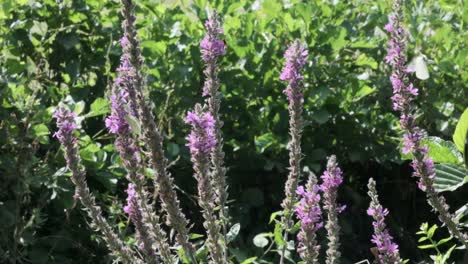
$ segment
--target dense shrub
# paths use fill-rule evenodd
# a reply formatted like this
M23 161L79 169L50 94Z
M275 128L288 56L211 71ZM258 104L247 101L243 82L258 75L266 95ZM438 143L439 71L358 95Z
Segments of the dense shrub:
M324 170L326 157L335 152L346 174L339 200L345 200L349 207L342 215L342 250L345 263L370 257L370 220L365 213L368 202L365 185L371 176L377 179L382 202L393 212L389 225L398 241L403 256L413 259L423 259L413 235L422 222L438 223L414 183L408 164L400 161L398 115L391 110L389 72L384 62L387 37L383 30L391 7L384 1L369 2L353 1L330 3L320 1L284 3L280 1L220 1L211 6L222 14L227 51L220 62L223 128L228 176L231 220L240 222L241 232L232 243L232 254L238 263L262 252L251 243L254 235L274 229L268 222L269 215L280 208L288 161L286 147L288 139L287 98L281 93L285 85L278 79L286 47L295 37L307 44L311 61L304 70L304 105L303 164L316 173ZM104 128L104 117L110 113L109 95L121 52L119 41L121 35L119 3L110 1L46 1L2 1L0 10L2 54L0 61L1 76L0 171L2 175L0 213L1 255L3 259L37 263L97 263L107 253L102 243L96 244L96 234L89 229L83 213L75 207L74 192L58 143L50 137L56 129L51 116L61 100L82 117L79 154L88 171L88 182L111 223L130 245L134 242L123 212L125 177L113 140ZM177 173L176 180L187 217L197 224L203 221L193 202L195 190L188 149L184 146L187 127L182 123L187 110L203 99L199 96L203 86L203 63L198 45L204 36L203 21L207 20L206 1L195 1L189 4L166 2L139 1L136 9L138 34L143 50L149 97L154 106L158 128L163 132L166 156L172 165L169 170ZM418 123L431 135L449 139L461 114L467 105L467 82L462 5L445 1L408 2L405 7L410 34L409 56L418 67ZM465 204L462 187L448 196L453 209ZM202 234L204 228L198 224L191 231ZM462 253L455 251L452 258L461 259ZM425 77L424 66L428 68L429 78Z

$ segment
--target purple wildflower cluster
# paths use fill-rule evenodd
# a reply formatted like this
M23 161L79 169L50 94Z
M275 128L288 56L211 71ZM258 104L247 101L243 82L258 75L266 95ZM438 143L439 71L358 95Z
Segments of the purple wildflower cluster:
M59 130L54 133L54 137L56 137L63 145L66 142L72 143L76 143L76 138L73 137L73 132L77 129L77 125L75 120L77 116L75 113L63 107L60 107L54 112L53 117L57 120L56 123Z
M435 173L432 159L427 156L428 149L424 146L421 146L421 141L423 138L423 134L421 130L416 124L412 102L413 102L418 94L418 89L409 81L408 74L412 72L405 66L407 59L405 54L406 50L406 38L407 34L405 29L400 24L400 15L398 12L391 15L388 24L384 27L391 35L388 52L385 60L393 69L390 79L393 89L393 97L392 95L393 109L401 112L400 119L400 126L404 131L402 152L405 154L411 153L418 158L413 159L412 166L415 169L413 175L420 178L418 185L421 190L426 190L428 184L432 186L432 180L435 175Z
M301 73L302 68L303 68L307 61L308 51L305 46L301 45L300 41L296 40L293 44L289 46L284 55L284 57L286 60L285 65L280 75L280 80L287 81L290 83L284 92L287 96L290 101L302 99L303 93L298 89L300 83L303 79L303 75Z
M342 212L346 207L345 205L338 205L337 201L338 187L343 183L342 171L339 167L335 155L331 155L328 159L326 170L321 177L323 182L320 186L320 189L323 193L323 200L324 208L327 213L327 221L325 227L327 231L328 239L328 248L326 252L327 257L326 262L328 264L332 264L337 263L341 257L341 253L339 250L340 242L339 237L341 229L338 222L338 214Z
M216 144L216 139L214 133L214 120L212 116L209 112L195 112L189 111L185 120L186 123L191 125L192 127L191 133L187 137L187 145L190 149L192 155L200 153L206 154L210 153L213 148Z
M138 206L136 196L137 196L135 188L135 185L131 183L129 183L126 191L127 193L127 201L126 199L127 204L124 207L124 211L131 219L135 219L138 215Z
M342 178L343 173L340 167L339 168L336 163L336 165L334 166L328 166L326 171L325 171L321 177L322 181L322 183L319 188L324 193L325 197L332 193L336 193L338 188L343 182L343 176ZM346 205L342 205L336 208L337 212L340 213L344 211L346 207ZM329 159L331 160L336 159L334 155Z
M386 58L386 62L392 66L392 73L390 78L393 88L393 94L392 99L394 109L400 112L400 126L404 130L403 143L403 153L412 153L413 157L411 165L413 168L413 176L419 177L418 186L421 190L426 192L430 205L439 213L439 217L442 222L446 224L451 234L456 237L466 246L468 246L466 239L467 235L461 232L457 227L455 218L449 211L449 206L445 201L444 197L437 194L433 186L433 180L435 176L435 172L433 160L428 155L428 148L420 144L423 137L423 133L416 123L414 111L415 106L412 103L418 94L418 90L410 83L408 75L411 71L405 66L407 59L405 55L407 34L404 28L400 25L402 18L401 0L395 0L393 6L394 12L390 17L390 21L384 28L390 33L389 48Z
M370 208L367 210L367 214L375 219L373 226L375 230L382 230L382 231L374 234L371 241L376 244L379 251L382 255L388 256L388 258L392 258L392 263L396 263L394 255L398 252L398 245L393 242L393 238L385 228L385 217L389 214L388 210L380 206L376 208Z
M397 244L393 242L393 237L389 233L386 227L385 218L390 212L380 204L378 198L375 181L371 178L368 184L368 193L371 199L371 202L367 212L368 215L373 217L374 221L373 222L374 233L371 240L377 247L379 253L379 257L386 263L402 263L399 253Z
M224 42L219 36L224 33L221 25L219 21L216 16L218 15L214 12L205 23L205 26L207 30L207 34L205 36L202 40L200 44L202 56L203 61L208 65L207 70L208 71L207 76L215 74L211 71L216 71L216 64L218 57L226 53L226 46ZM207 96L211 94L211 89L218 86L217 80L213 80L210 78L206 78L204 86L202 95Z
M126 134L130 132L130 127L126 119L128 114L136 114L136 107L131 105L130 109L128 106L130 104L128 87L132 85L134 70L130 63L128 54L124 53L121 57L121 63L117 70L118 75L113 84L113 93L110 98L111 102L111 115L105 119L105 123L110 132L114 134ZM121 40L121 44L124 49L129 42L125 36ZM133 113L128 113L130 111Z
M216 18L216 14L212 14L209 18L205 23L205 26L207 30L207 33L203 39L200 44L202 55L202 59L207 63L226 53L226 49L224 41L218 36L224 33L224 32L220 23Z
M320 201L319 186L315 185L312 190L305 190L303 186L299 186L296 192L299 196L301 198L297 207L296 208L296 213L298 218L301 222L302 227L310 227L316 230L320 229L324 225L321 221L321 211L319 203Z
M309 179L305 188L303 186L299 186L296 193L300 198L299 204L296 207L296 214L301 223L300 231L297 236L298 240L298 252L304 262L312 264L318 263L318 259L320 248L320 246L316 239L318 230L323 227L321 216L320 200L319 187L317 184L317 180L314 174L310 173Z

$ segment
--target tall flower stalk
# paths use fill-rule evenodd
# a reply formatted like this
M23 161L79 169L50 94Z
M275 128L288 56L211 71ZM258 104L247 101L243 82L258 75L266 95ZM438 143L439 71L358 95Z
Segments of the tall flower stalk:
M228 218L225 210L225 206L228 195L226 181L226 169L224 165L223 139L221 130L223 123L220 118L219 112L221 100L221 94L219 90L220 84L218 76L219 68L217 63L220 56L224 55L226 52L224 41L219 36L224 33L220 22L217 18L217 14L214 10L205 24L207 32L200 45L201 46L202 58L206 65L204 72L205 76L205 82L203 88L203 96L207 97L208 109L214 120L214 132L216 140L216 144L211 153L211 163L213 168L211 174L214 185L214 189L216 205L219 207L219 219L221 223L224 241L227 243L226 235ZM224 247L223 254L227 262L227 247Z
M370 177L368 185L368 194L371 199L371 202L367 212L368 215L373 217L374 221L373 222L374 234L371 241L376 244L379 255L379 259L383 261L386 264L398 264L403 263L400 256L397 244L393 242L393 237L389 233L386 227L385 218L389 213L387 209L382 207L378 199L378 194L376 188L376 182Z
M210 178L210 153L216 145L215 126L215 121L211 113L205 112L199 104L196 104L194 112L188 112L185 122L191 125L191 132L187 138L187 145L190 150L193 167L195 173L195 177L198 183L198 201L200 206L203 210L203 216L205 220L204 225L208 235L206 241L209 251L210 263L217 264L228 263L224 260L223 251L223 247L220 243L220 227L215 212L215 197L213 189L213 185Z
M72 174L71 180L76 185L75 198L79 199L83 205L85 210L92 221L91 227L101 232L106 243L113 256L125 263L143 263L139 259L135 257L131 249L123 243L121 239L117 236L102 214L102 209L95 203L95 198L91 193L87 185L86 178L86 172L81 166L78 151L77 139L74 133L77 127L75 120L77 115L64 107L59 107L53 115L56 120L58 130L54 135L60 142L64 148L64 152L67 165Z
M166 263L173 263L169 245L167 241L167 236L164 230L160 227L159 218L148 200L149 193L144 189L145 179L142 172L144 169L140 156L140 148L135 139L127 119L137 116L136 110L136 106L129 101L129 91L136 72L129 62L129 54L123 53L121 60L121 64L117 70L118 74L112 89L111 101L112 105L111 110L111 114L106 120L106 126L112 134L116 135L115 145L121 157L123 165L127 172L127 178L131 183L128 188L136 194L128 197L134 197L129 201L135 213L129 216L136 228L142 249L148 262L155 262L155 257L153 247L157 249L165 264ZM129 44L125 35L121 41L123 50Z
M320 188L323 193L323 198L324 208L327 214L327 219L325 227L327 231L328 247L326 253L326 264L333 264L338 263L342 253L339 251L340 241L339 243L340 227L338 221L338 214L342 212L345 208L345 206L341 206L337 204L338 187L343 183L342 172L338 165L335 154L329 157L326 170L321 177L322 181Z
M413 176L419 178L418 185L421 190L425 192L429 203L438 214L440 221L446 225L450 233L468 248L468 236L457 228L457 222L454 216L449 211L449 207L443 196L439 196L435 190L433 184L435 173L433 160L428 155L428 149L420 144L424 134L422 130L417 126L415 114L416 107L413 103L419 92L417 88L409 81L408 73L411 73L405 65L407 62L406 54L407 33L401 24L403 17L402 13L401 0L395 0L393 3L393 12L390 16L390 21L384 28L390 33L389 48L385 60L392 68L392 73L390 78L393 89L393 94L392 99L393 105L393 109L400 112L400 124L401 128L404 132L403 141L403 153L407 154L411 153L413 157L411 165L413 169Z
M284 230L283 241L287 241L288 233L292 226L291 220L295 203L297 199L296 194L301 168L300 164L301 158L301 141L303 129L303 119L302 115L303 109L303 96L302 85L303 75L300 73L307 61L308 50L302 45L299 40L295 40L287 49L284 56L286 60L285 65L280 75L280 79L288 82L288 86L284 91L288 99L289 123L289 128L290 140L288 144L289 154L289 174L285 186L285 197L282 204L284 212L282 219ZM286 246L283 246L280 263L283 264Z
M130 105L135 105L137 109L137 115L141 129L141 140L147 148L151 165L156 173L155 178L155 188L157 189L163 210L167 213L167 224L175 230L177 240L192 263L197 263L193 246L189 239L189 234L188 221L180 207L180 203L174 188L173 178L167 170L167 160L164 155L163 146L163 138L156 124L152 109L143 96L144 79L142 74L143 60L141 53L139 40L137 38L136 30L134 25L135 17L132 12L134 7L132 0L122 0L123 6L122 12L124 19L122 26L124 30L124 36L127 43L124 48L124 53L128 55L129 61L134 70L134 77L128 91Z
M303 186L299 186L296 192L299 197L301 198L297 207L296 208L296 214L301 223L300 230L298 236L299 245L298 246L298 252L305 264L317 264L320 250L320 246L317 242L317 232L323 225L321 217L320 198L320 193L319 195L320 188L317 182L316 176L311 172L305 190Z

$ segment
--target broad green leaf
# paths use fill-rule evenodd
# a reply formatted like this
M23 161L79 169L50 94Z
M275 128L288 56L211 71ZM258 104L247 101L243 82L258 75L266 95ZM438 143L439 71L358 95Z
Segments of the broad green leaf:
M48 26L46 22L33 21L33 25L30 30L30 33L33 34L37 34L41 36L45 36L46 32L47 34Z
M76 103L73 106L73 111L78 115L80 115L83 111L85 107L85 103L84 101L80 101Z
M455 144L459 151L465 154L465 144L467 136L468 130L468 108L466 108L459 120L454 133L453 136L453 140Z
M149 49L152 52L156 53L156 55L160 55L158 56L164 55L167 49L167 42L163 41L146 40L141 43L141 47Z
M435 165L436 176L434 180L434 187L437 192L453 191L464 185L468 180L468 170L460 166L455 165L453 164L444 163Z
M106 99L99 97L92 103L90 107L90 112L85 116L88 117L93 117L103 115L108 113L110 109L109 108L109 101Z
M363 53L362 52L356 60L356 65L361 66L368 66L373 69L377 69L378 65L377 61L374 58L366 56L367 55Z
M254 140L255 142L255 146L258 153L262 153L269 147L275 143L275 139L273 134L271 133L265 133L265 134L258 136L256 136Z
M265 236L264 234L258 234L253 238L253 242L256 247L262 248L266 247L269 243L269 241Z
M42 136L46 136L50 134L50 132L47 126L43 124L40 124L33 126L33 134L35 138Z
M375 92L376 90L376 89L371 87L367 85L363 85L354 95L353 98L353 102L356 102L369 95Z
M327 110L323 109L319 109L321 110L314 111L314 112L311 117L315 121L319 124L323 124L327 122L329 120L330 114Z
M442 163L461 164L463 160L462 155L458 151L453 143L449 141L446 141L440 138L436 137L426 137L421 142L422 145L427 147L429 151L428 155L432 158L433 161L437 163ZM413 158L411 154L402 154L402 159L408 160Z

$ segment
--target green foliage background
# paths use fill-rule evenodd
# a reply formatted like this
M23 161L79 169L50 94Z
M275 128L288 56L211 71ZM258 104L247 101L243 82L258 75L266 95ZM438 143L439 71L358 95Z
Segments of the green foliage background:
M145 59L149 95L154 105L159 124L166 137L165 145L169 159L177 162L172 166L187 215L200 224L199 210L193 202L194 184L184 137L188 131L181 118L195 103L202 102L203 64L200 58L199 43L204 34L203 22L206 18L208 7L214 7L222 14L228 51L221 64L223 131L225 135L232 222L241 224L241 233L234 242L232 252L238 262L262 252L251 243L255 234L273 229L268 223L270 213L279 209L286 174L288 129L287 102L282 92L285 84L278 80L283 61L282 55L291 39L299 38L308 45L311 62L305 70L305 133L303 141L304 165L318 174L323 170L326 156L336 153L345 173L345 184L339 197L349 207L342 216L344 264L372 257L369 252L371 231L370 220L365 213L368 203L365 186L369 177L376 177L384 206L390 209L389 225L406 258L420 260L426 257L418 251L415 233L422 221L437 222L411 177L408 162L402 162L398 150L399 140L398 117L391 109L391 88L388 79L389 70L383 61L387 38L383 30L390 9L386 0L319 1L276 0L254 1L161 1L137 0L137 25ZM72 0L0 0L0 235L0 262L14 259L26 263L107 263L106 251L94 232L88 228L84 214L73 202L73 190L58 143L52 136L55 129L51 115L58 102L65 101L83 116L80 142L81 156L87 167L90 186L123 236L131 234L125 227L126 219L122 213L125 180L112 144L114 140L106 132L103 121L109 110L107 95L121 51L118 42L121 35L118 1ZM405 8L410 34L410 59L423 55L430 75L429 79L415 81L419 89L419 122L431 135L449 139L461 114L468 104L467 87L467 16L462 1L406 1ZM466 189L448 194L449 201L455 209L463 205L462 193ZM201 226L196 225L193 232L201 232Z

